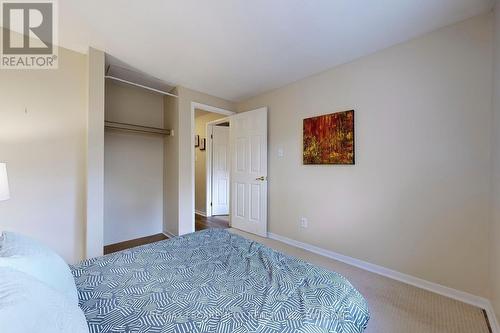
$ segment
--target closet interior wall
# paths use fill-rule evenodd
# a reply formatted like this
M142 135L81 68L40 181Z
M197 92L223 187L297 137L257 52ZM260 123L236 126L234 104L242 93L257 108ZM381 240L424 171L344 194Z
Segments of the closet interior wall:
M163 232L164 196L164 136L152 134L131 132L106 128L104 150L104 246L134 239L154 235ZM164 128L164 97L160 94L141 88L110 80L106 80L105 99L105 117L107 121L159 128Z

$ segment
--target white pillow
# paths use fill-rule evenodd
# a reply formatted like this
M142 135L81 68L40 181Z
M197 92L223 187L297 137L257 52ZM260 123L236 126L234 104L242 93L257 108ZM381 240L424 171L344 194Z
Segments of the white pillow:
M82 310L76 305L61 294L40 281L22 272L6 267L0 267L0 332L11 333L89 333L88 325Z
M64 260L53 251L40 243L28 237L11 232L3 232L0 242L0 267L9 267L33 276L61 293L69 299L72 304L78 305L78 295L74 278L69 267Z

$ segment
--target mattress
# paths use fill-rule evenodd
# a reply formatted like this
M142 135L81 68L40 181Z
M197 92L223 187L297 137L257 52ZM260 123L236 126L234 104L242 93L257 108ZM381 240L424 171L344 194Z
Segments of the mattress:
M72 268L78 291L79 303L85 314L91 333L126 332L193 332L197 333L218 332L232 333L255 332L319 332L352 333L364 332L370 317L368 305L360 293L341 275L313 265L222 229L210 229L174 238L83 261Z

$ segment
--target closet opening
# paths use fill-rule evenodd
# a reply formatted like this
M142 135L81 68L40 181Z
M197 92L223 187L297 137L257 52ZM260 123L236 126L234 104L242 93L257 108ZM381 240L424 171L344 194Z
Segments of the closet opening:
M163 232L164 210L164 178L165 142L174 132L164 127L164 98L177 98L169 92L171 88L162 86L154 89L150 79L142 77L138 73L119 66L107 65L105 83L104 184L104 211L103 230L104 254L169 238Z

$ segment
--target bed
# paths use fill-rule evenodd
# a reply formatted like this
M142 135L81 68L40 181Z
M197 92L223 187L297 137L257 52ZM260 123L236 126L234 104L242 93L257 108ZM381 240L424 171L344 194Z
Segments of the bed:
M370 315L366 301L356 289L341 275L273 250L263 245L221 229L210 229L87 260L70 268L77 284L79 303L84 312L91 333L132 332L191 332L195 333L216 332L238 333L249 332L319 332L354 333L363 332L367 325Z

